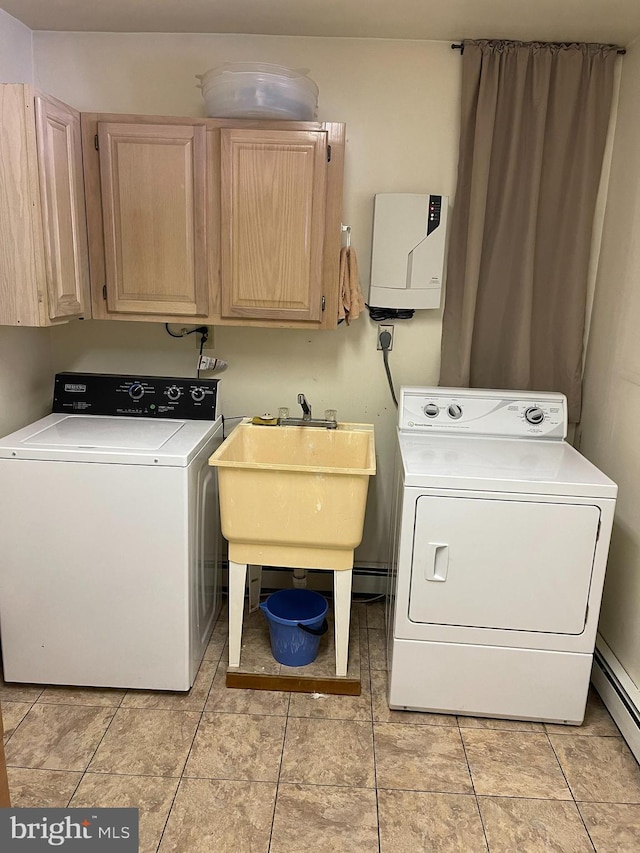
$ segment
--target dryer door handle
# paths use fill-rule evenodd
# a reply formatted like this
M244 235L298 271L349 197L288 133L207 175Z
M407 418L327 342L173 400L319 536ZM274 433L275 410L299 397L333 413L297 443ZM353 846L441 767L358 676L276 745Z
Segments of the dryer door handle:
M448 544L427 542L425 576L426 581L444 582L447 578L449 562L449 548Z

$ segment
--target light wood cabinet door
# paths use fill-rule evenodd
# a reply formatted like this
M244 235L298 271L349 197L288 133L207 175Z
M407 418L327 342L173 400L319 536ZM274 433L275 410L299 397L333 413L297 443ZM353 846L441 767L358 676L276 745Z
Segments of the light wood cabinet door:
M46 96L38 95L35 99L36 131L38 157L49 318L53 320L79 316L87 310L89 297L89 277L80 126L80 114L68 106Z
M104 236L107 308L110 313L186 316L206 315L208 311L207 257L205 237L206 168L204 126L115 123L98 123L98 131Z
M321 322L322 317L322 276L327 157L327 135L325 131L238 129L222 128L221 133L220 195L221 243L220 253L221 289L221 314L223 318L254 318Z
M0 325L46 326L75 317L89 316L90 304L88 253L85 215L80 118L79 113L56 99L35 93L31 86L23 84L1 84L0 89L0 302Z

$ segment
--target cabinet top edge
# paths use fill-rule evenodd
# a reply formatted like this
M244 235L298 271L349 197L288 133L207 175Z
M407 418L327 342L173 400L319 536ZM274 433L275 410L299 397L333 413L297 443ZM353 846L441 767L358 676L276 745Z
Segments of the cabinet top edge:
M128 122L143 123L186 124L206 127L212 129L231 127L236 128L262 128L290 130L330 130L345 127L345 123L337 122L303 121L291 120L217 118L186 116L149 114L117 113L81 112L82 121L123 123L123 118Z

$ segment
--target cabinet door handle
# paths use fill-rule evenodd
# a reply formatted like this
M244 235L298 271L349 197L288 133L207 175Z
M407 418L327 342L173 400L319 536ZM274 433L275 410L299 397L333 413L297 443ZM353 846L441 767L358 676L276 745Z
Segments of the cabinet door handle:
M442 582L446 581L448 572L449 560L449 544L428 542L427 547L427 557L425 571L425 577L426 581Z

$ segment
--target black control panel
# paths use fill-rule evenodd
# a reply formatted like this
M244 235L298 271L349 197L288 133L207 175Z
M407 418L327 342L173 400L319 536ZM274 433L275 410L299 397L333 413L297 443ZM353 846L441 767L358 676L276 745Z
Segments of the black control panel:
M57 374L55 378L52 412L63 413L199 420L216 420L217 387L219 379L192 379L167 377L66 372Z
M439 227L441 219L442 196L438 195L429 195L429 207L427 229L427 236Z

